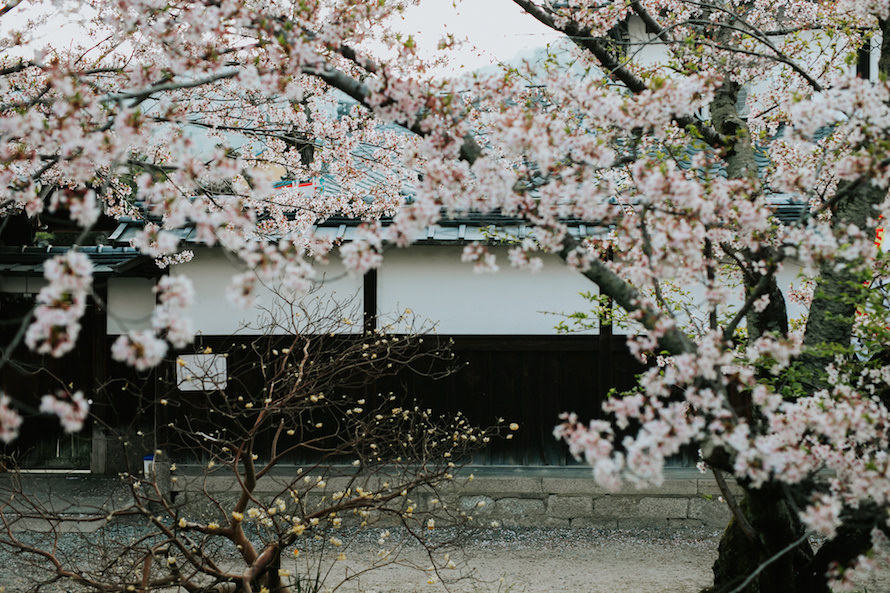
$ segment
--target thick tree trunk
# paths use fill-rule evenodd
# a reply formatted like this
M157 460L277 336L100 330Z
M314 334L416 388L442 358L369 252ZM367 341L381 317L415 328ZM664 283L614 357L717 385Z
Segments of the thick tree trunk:
M749 538L736 517L729 523L720 544L718 558L714 566L714 587L708 590L714 593L736 591L743 593L829 593L826 574L832 562L847 563L871 547L870 531L875 525L876 514L864 508L846 516L837 536L814 555L805 538L805 529L797 514L816 485L802 485L793 489L770 483L759 489L746 489L740 506L744 517L757 534L756 541ZM837 261L829 260L822 263L804 337L804 352L800 360L802 373L812 389L826 387L825 368L839 351L849 352L855 315L855 303L861 301L864 269L859 261L840 266ZM852 224L872 237L875 229L868 222L876 217L875 208L887 194L865 178L839 187L832 222L834 229L844 229ZM768 291L772 300L761 316L748 314L749 339L770 331L782 333L787 332L787 321L777 319L785 316L781 294L773 279ZM735 134L739 145L728 154L729 170L741 175L746 173L747 133ZM890 72L890 21L880 21L883 34L879 71L885 78ZM734 89L730 87L714 100L721 105L717 115L729 122L736 122L729 107ZM746 277L746 288L750 290L757 278ZM739 156L741 163L732 164Z
M760 489L747 489L740 506L745 518L756 534L756 539L752 540L735 517L731 520L720 542L718 558L714 566L714 587L707 591L715 593L724 593L735 590L741 593L820 593L828 589L808 588L813 584L810 579L802 578L807 574L813 559L813 553L807 541L803 536L804 530L796 510L778 485L767 485Z
M767 484L760 489L746 488L739 506L742 517L734 517L728 525L720 542L717 559L713 567L714 585L708 592L771 593L804 593L800 586L814 556L804 536L804 528L786 494L777 484ZM767 306L759 311L752 308L746 317L749 341L768 333L783 336L787 335L788 323L784 297L776 281L774 271L768 270L765 278L755 263L769 259L775 254L763 250L756 252L745 251L739 261L747 297L757 288L770 299ZM711 106L712 120L718 131L731 139L733 145L725 155L728 174L731 178L747 179L756 186L756 164L747 124L738 116L737 105L739 86L727 77ZM805 593L822 593L817 589Z
M862 302L868 277L862 261L855 261L842 265L833 260L823 261L820 267L819 276L809 314L804 340L804 351L802 358L804 378L813 389L824 387L824 371L837 355L849 355L857 302ZM838 191L847 195L840 201L834 214L833 227L839 229L853 225L865 231L872 238L876 231L875 224L868 225L868 220L878 218L875 208L882 200L886 192L866 179L841 186Z
M855 262L839 267L838 262L829 260L822 263L808 319L804 340L805 349L802 359L812 388L824 387L824 369L839 352L849 351L855 314L855 303L860 302L864 289L863 282L868 279L866 270ZM857 180L841 184L838 189L839 201L834 205L833 228L842 229L852 225L863 230L871 237L875 235L876 227L868 222L877 218L875 207L881 203L887 192L872 183L867 174ZM881 80L890 77L890 21L878 19L883 38L878 63L878 75Z

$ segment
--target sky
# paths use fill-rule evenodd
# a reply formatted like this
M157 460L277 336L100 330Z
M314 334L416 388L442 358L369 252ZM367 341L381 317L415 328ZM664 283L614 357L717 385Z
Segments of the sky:
M421 5L407 10L403 23L394 25L404 32L414 34L420 47L435 48L439 40L450 32L457 40L469 39L473 45L465 47L459 53L460 60L454 67L470 71L502 61L508 61L518 53L543 46L557 37L554 33L523 12L518 6L509 0L422 0Z
M470 71L502 61L508 61L518 53L542 46L555 38L553 32L525 14L511 0L422 0L420 6L411 7L400 22L393 23L397 29L414 36L420 48L429 48L433 52L441 39L449 32L458 40L470 40L472 45L466 44L457 54L457 60L449 72ZM82 37L76 26L66 26L64 19L51 19L50 26L42 28L39 38L42 43L50 42L56 45L67 45ZM0 29L7 30L12 27L20 27L24 22L22 6L3 18Z

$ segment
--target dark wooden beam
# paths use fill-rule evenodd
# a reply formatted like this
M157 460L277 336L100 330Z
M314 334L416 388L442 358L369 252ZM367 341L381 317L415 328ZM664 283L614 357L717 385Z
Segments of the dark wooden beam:
M363 326L365 333L373 333L377 328L378 290L378 277L376 269L372 269L365 273L363 279Z
M103 278L94 280L93 290L95 295L91 309L90 329L93 333L91 344L91 360L92 382L89 388L89 397L93 399L92 414L96 417L92 424L91 441L90 472L94 474L104 474L108 472L107 453L107 437L104 425L107 420L109 402L107 386L107 358L109 351L107 336L107 318L108 280Z

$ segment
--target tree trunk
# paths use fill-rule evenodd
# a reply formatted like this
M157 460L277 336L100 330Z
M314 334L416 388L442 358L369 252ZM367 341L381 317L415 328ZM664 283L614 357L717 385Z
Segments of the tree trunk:
M736 517L730 521L719 544L718 557L714 565L714 586L706 591L713 593L725 593L736 591L742 593L828 593L823 580L822 589L812 588L813 580L805 577L810 569L814 555L804 535L805 531L794 505L789 500L778 485L768 484L759 489L746 489L740 506L745 518L757 535L756 540L750 539Z
M736 518L731 521L722 537L714 569L714 587L708 590L713 593L828 593L827 571L832 562L847 563L871 548L870 530L876 525L877 514L866 509L848 510L836 537L814 555L805 537L805 529L798 514L818 485L806 484L792 488L771 481L759 489L746 488L740 505L744 516L757 535L757 541L750 540ZM849 352L855 315L855 303L861 301L864 269L862 262L850 262L840 268L836 260L822 262L804 337L804 352L800 359L801 372L811 389L826 387L825 368L840 351ZM866 178L839 186L832 222L833 229L844 229L853 224L873 236L875 229L867 222L877 217L875 209L886 193ZM785 307L772 302L762 318L748 314L749 338L787 327L787 321L777 323L776 314ZM890 73L890 21L879 21L884 36L878 68L884 78ZM731 103L733 88L728 88L728 96L714 98L722 106L717 115L730 121L736 121L728 107ZM747 133L735 135L741 146L726 155L730 163L747 149ZM781 298L781 293L773 280L767 294ZM744 165L731 165L728 170L744 173ZM745 276L746 289L757 279Z

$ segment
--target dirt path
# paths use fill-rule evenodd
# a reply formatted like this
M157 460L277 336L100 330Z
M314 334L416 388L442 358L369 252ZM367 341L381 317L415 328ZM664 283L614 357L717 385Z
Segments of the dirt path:
M433 553L438 565L445 567L437 573L428 569L432 563L429 556L416 542L393 533L390 539L378 540L377 529L363 532L340 548L330 548L320 556L312 552L309 539L303 542L310 547L296 558L290 554L280 567L289 575L316 575L320 565L326 575L319 590L349 593L654 593L698 593L712 582L711 566L717 554L720 532L708 530L682 530L667 532L655 530L533 529L492 529L473 532L460 549L447 556L444 549ZM33 584L26 569L0 551L0 590L9 593L26 590L27 584ZM874 576L858 580L856 590L869 593L890 591L890 571L885 570ZM78 588L60 582L40 590L49 593L81 592ZM296 591L315 591L315 584L303 581ZM381 558L381 551L397 550L396 555ZM165 588L162 593L184 593L183 589ZM363 572L376 564L382 566Z
M407 550L400 555L398 564L384 567L351 580L339 590L367 593L453 592L466 593L508 592L513 593L539 593L580 591L594 593L696 593L710 584L712 564L716 556L719 533L698 531L667 534L656 532L624 532L535 530L496 535L468 543L461 554L453 554L455 568L442 570L439 578L431 572L422 572L431 562L418 550ZM329 582L337 581L350 571L373 562L375 555L369 550L354 549L349 551L346 562L334 569ZM454 580L461 575L468 578Z
M338 590L354 593L561 593L577 591L587 593L698 593L712 583L712 565L717 555L720 532L709 530L680 530L672 532L653 530L494 530L476 537L463 546L463 552L453 555L454 568L442 570L439 575L423 569L430 567L430 559L414 547L402 551L397 564L380 568L344 583ZM370 545L349 549L346 560L336 564L329 583L339 582L358 567L370 565L376 559ZM881 569L875 575L855 579L855 590L870 593L890 591L890 570Z
M710 567L716 555L719 532L690 530L670 533L648 530L621 531L550 529L485 529L471 533L460 548L447 547L434 553L437 564L443 567L438 574L427 569L432 565L429 555L419 544L395 531L386 541L378 539L385 530L374 529L359 533L355 539L343 536L343 548L328 547L323 554L312 551L312 540L303 540L307 548L295 559L290 551L281 566L290 581L294 575L315 575L320 567L327 573L319 590L349 593L539 593L578 591L588 593L696 593L711 582ZM51 567L41 564L28 566L0 551L0 590L9 593L26 590L34 584L33 578ZM84 552L84 544L72 533L60 540L60 553ZM80 593L83 589L64 582L56 582L40 590L47 593ZM304 583L293 590L313 592L315 583ZM181 588L164 588L162 593L185 593ZM381 558L381 550L396 550L395 555ZM376 564L382 566L363 572ZM344 556L337 560L339 550Z

